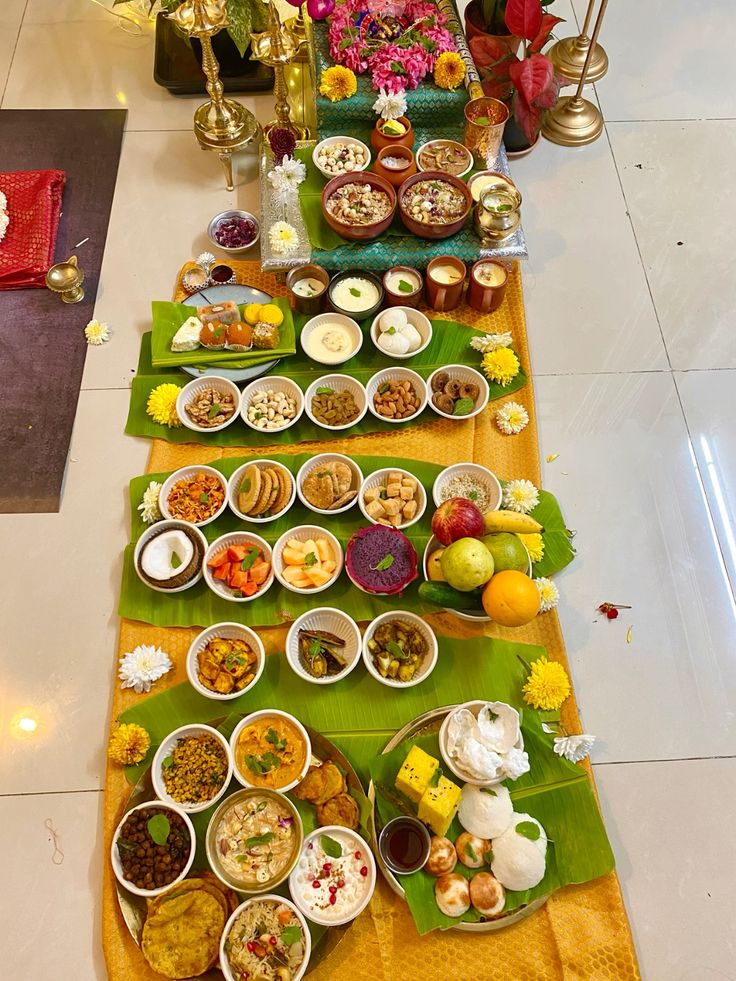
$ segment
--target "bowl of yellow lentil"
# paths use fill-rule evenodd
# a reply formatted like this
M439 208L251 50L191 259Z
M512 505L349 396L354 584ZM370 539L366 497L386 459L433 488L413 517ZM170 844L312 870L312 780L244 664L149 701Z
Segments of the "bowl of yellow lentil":
M151 769L152 782L157 797L162 801L189 813L201 812L215 804L225 793L233 774L233 761L229 743L219 731L210 726L199 724L181 726L169 734L161 743L154 757Z

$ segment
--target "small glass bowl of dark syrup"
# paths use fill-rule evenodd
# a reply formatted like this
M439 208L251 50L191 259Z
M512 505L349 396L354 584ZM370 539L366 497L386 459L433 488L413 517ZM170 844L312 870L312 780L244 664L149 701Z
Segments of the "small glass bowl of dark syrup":
M399 816L388 822L380 833L378 841L379 852L386 866L393 872L400 875L410 874L419 870L426 864L430 853L431 837L425 825L416 818L409 816Z

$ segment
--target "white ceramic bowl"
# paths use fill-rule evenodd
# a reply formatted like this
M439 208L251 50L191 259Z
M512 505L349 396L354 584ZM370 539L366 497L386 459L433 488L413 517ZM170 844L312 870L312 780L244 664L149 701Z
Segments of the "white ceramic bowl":
M469 173L473 167L473 163L472 154L463 146L455 141L445 138L438 137L432 140L427 141L420 146L416 151L415 157L418 170L421 172L430 171L437 171L438 167L434 166L425 167L421 165L420 158L423 150L432 144L437 143L443 143L452 142L462 147L465 151L468 158L468 162L466 167L460 174L454 175L461 178Z
M398 526L400 530L404 530L419 521L424 513L427 503L427 494L420 480L408 471L395 466L395 468L383 468L375 471L367 476L361 486L358 497L358 501L360 509L366 519L374 524L381 523L368 514L364 498L366 492L385 483L390 473L400 473L402 477L411 478L417 481L417 491L415 496L418 506L414 517Z
M302 415L304 407L304 396L300 387L287 376L268 376L254 380L247 385L242 390L240 413L244 423L257 432L264 434L282 432L295 424ZM259 427L255 421L250 421L248 417L248 411L255 394L260 390L279 392L294 398L296 405L296 413L294 418L277 428L268 429L263 427Z
M359 494L341 508L332 510L319 508L310 503L305 497L302 490L302 486L307 475L314 469L332 462L342 462L349 466L353 474L353 482L350 489L358 491L363 481L363 474L357 464L350 458L341 454L331 453L323 453L315 456L302 465L297 474L296 482L297 486L297 495L304 506L316 513L330 516L342 513L354 506L358 499Z
M460 610L449 608L436 607L436 612L443 608L447 612L451 613L460 619L470 623L475 623L490 622L491 618L486 615L482 608L478 611ZM422 569L425 581L430 581L427 574L427 564L429 556L437 549L444 547L434 535L433 535L428 542L423 555L422 564Z
M360 660L362 639L360 630L357 624L351 617L339 610L329 607L317 607L303 614L293 622L288 632L285 645L287 662L294 673L309 683L320 685L327 685L335 683L347 677L354 669ZM338 636L346 642L343 652L347 664L344 670L337 675L315 678L303 668L299 655L299 632L299 630L325 630Z
M448 467L440 472L433 483L432 495L436 508L443 502L442 492L444 488L454 477L466 475L475 479L477 483L482 484L487 487L490 504L487 510L496 510L500 508L502 499L502 489L498 478L487 468L481 465L473 463L459 463Z
M442 418L456 422L470 419L478 415L487 406L490 392L487 380L481 373L465 365L457 364L452 364L437 369L427 378L428 403L431 409ZM475 401L473 410L468 414L457 416L444 412L437 408L432 400L433 391L432 386L433 378L442 371L448 373L451 379L456 379L463 383L476 383L480 390L478 397Z
M322 527L314 525L302 525L294 528L282 534L275 544L273 550L273 565L274 573L279 582L288 590L297 594L308 595L319 593L331 587L338 579L342 572L344 563L343 549L338 540L333 534ZM330 580L324 585L307 588L297 587L289 583L283 574L285 566L283 559L283 551L289 539L295 539L302 542L320 537L326 538L331 547L335 558L336 568Z
M365 840L356 832L343 826L329 825L316 829L304 838L298 862L289 877L289 890L297 906L312 922L326 926L337 926L351 922L366 908L374 892L376 883L376 865L371 849ZM308 851L312 842L323 835L327 835L339 842L341 838L349 837L354 840L361 854L361 859L368 871L366 878L368 887L365 895L359 904L347 915L340 918L328 917L303 902L298 892L299 861ZM343 849L346 843L341 842Z
M234 471L228 482L228 502L231 509L241 520L255 524L267 524L285 515L293 505L296 495L296 480L286 467L276 461L265 458L261 459L249 460ZM282 510L267 517L257 517L244 514L238 507L238 492L246 470L254 464L261 470L271 468L286 472L291 480L291 493L287 502Z
M239 697L256 685L263 672L265 664L265 652L263 644L258 634L245 625L234 622L221 622L205 629L195 638L189 648L186 659L187 676L193 688L206 697L216 701L229 701ZM213 691L202 684L198 677L197 671L199 655L210 641L218 637L241 640L248 644L257 656L257 665L254 679L240 691L222 694Z
M456 706L445 718L441 726L439 734L439 747L443 761L456 777L463 782L476 786L489 786L501 783L505 778L494 780L480 780L471 776L449 758L447 751L447 733L450 721L454 713L462 709L467 709L476 717L483 706L487 704L487 700L473 700ZM520 751L524 749L523 733L520 729L519 737L515 745Z
M421 312L410 307L398 306L388 308L378 313L372 323L370 330L371 340L378 351L393 360L409 360L425 350L432 338L433 332L430 320ZM414 326L422 337L422 343L417 349L406 354L396 354L387 352L379 345L378 340L380 334L379 323L384 314L389 314L395 311L401 311L406 315L408 322Z
M319 151L341 143L350 146L355 146L361 148L364 152L366 161L365 164L355 167L353 172L356 173L367 170L371 162L371 153L369 147L361 141L349 136L340 136L338 135L324 139L317 144L314 148L312 156L313 163L323 176L329 180L339 174L327 171L318 163Z
M229 426L238 418L241 408L241 392L232 381L220 376L205 376L191 381L182 388L176 400L176 413L182 424L187 428L196 432L205 433L214 433L223 430ZM185 406L194 400L205 389L214 389L220 394L233 396L234 411L228 420L218 426L208 427L202 426L192 421L185 410Z
M118 882L128 891L138 896L147 897L158 896L183 880L190 870L194 860L196 849L195 830L190 818L181 808L158 800L152 800L140 804L128 810L119 823L113 836L111 848L111 859L113 871ZM151 807L154 807L174 812L182 818L188 829L190 836L190 854L188 860L179 876L166 885L150 890L140 889L124 878L121 864L117 848L117 842L126 819L131 812Z
M289 713L275 709L264 709L251 713L243 718L234 729L230 738L230 745L234 766L234 774L239 783L243 786L249 788L259 785L249 782L247 777L241 773L237 764L236 748L240 734L245 727L263 717L274 716L280 716L290 721L299 731L306 743L306 750L305 761L299 775L290 782L282 787L274 788L280 793L284 794L295 787L305 777L311 762L311 741L307 732L302 723Z
M188 533L193 532L206 553L208 544L204 534L200 531L199 527L184 521L170 519L155 523L144 530L139 537L134 550L134 568L140 580L149 588L162 593L178 593L190 588L202 578L203 573L204 559L195 577L182 585L171 588L158 587L143 577L139 568L139 561L141 553L144 547L151 538L165 530L183 530Z
M244 603L252 601L265 594L274 581L273 560L271 547L265 540L249 532L233 532L215 539L210 545L205 555L204 564L204 579L209 588L219 597L237 603ZM212 571L208 566L207 562L223 549L231 546L252 544L260 547L266 560L271 561L271 569L268 577L258 591L251 596L235 597L232 591L219 580L215 580Z
M416 420L421 414L427 403L427 386L423 378L411 369L395 367L380 370L370 378L366 386L366 393L368 409L378 420L398 425ZM396 419L380 414L375 407L374 398L380 386L387 382L409 380L420 401L419 409L412 415L403 419Z
M305 410L308 417L313 423L321 428L331 432L336 432L349 429L358 424L365 415L368 408L368 402L365 389L361 383L350 376L342 374L329 374L316 379L308 388L305 394ZM332 426L319 421L313 414L311 406L313 397L318 393L318 388L329 387L339 391L347 390L352 394L356 405L359 410L358 416L347 423L337 426Z
M368 671L375 679L385 686L397 689L406 689L416 686L426 679L433 671L438 658L438 643L434 632L424 620L412 613L400 610L395 610L383 614L374 619L367 628L363 638L362 653L363 660ZM410 682L402 682L382 677L373 664L373 657L368 648L368 644L377 627L389 620L399 620L407 622L421 631L427 643L428 651L422 664Z
M161 743L154 757L151 769L151 776L154 790L158 798L165 803L178 808L188 813L198 813L207 809L220 800L225 793L232 777L233 767L232 756L227 739L216 729L210 726L201 724L190 724L178 728L169 734ZM175 746L179 741L188 737L198 737L206 734L217 740L224 750L228 764L227 776L220 789L215 796L206 801L198 803L183 803L175 800L166 789L162 773L163 761L171 755Z
M311 954L311 938L307 924L303 915L291 900L275 894L268 894L261 896L255 896L248 899L238 906L225 924L220 943L219 966L223 973L226 981L240 981L241 975L235 976L230 968L226 948L226 943L230 932L235 922L243 911L249 907L266 901L270 901L287 906L291 909L300 923L304 938L304 958L296 973L290 976L291 981L301 981L305 974L308 967Z
M159 496L159 508L164 518L178 520L171 514L167 502L168 497L175 484L181 479L191 479L201 473L215 477L221 484L225 498L215 513L207 519L196 523L190 522L190 526L194 524L198 527L202 527L217 519L227 507L227 481L222 473L210 466L201 465L182 467L175 471L166 479L161 488Z
M300 335L300 344L305 354L313 361L331 368L344 363L356 355L363 345L363 334L360 327L356 321L350 317L336 312L327 312L315 316L305 323ZM352 341L352 345L346 354L335 360L324 361L314 357L309 351L306 342L317 327L324 324L337 324L346 329Z

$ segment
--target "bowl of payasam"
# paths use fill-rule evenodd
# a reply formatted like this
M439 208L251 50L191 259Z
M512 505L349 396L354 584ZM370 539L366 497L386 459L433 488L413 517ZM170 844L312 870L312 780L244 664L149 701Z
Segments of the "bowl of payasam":
M380 278L374 274L361 269L350 269L337 273L331 281L328 290L328 298L329 304L335 312L359 321L375 315L383 303L384 297L384 288Z
M383 286L385 291L386 301L389 306L398 306L417 307L421 298L423 287L423 279L421 273L416 268L405 266L394 266L383 275Z
M360 241L370 241L382 234L392 222L397 206L396 192L392 184L379 174L367 172L353 172L334 177L326 185L322 194L322 210L325 221L333 231L347 240Z
M416 157L418 170L423 172L430 171L439 171L457 177L464 177L472 168L473 162L471 152L465 147L456 141L444 139L436 139L423 144L417 151Z

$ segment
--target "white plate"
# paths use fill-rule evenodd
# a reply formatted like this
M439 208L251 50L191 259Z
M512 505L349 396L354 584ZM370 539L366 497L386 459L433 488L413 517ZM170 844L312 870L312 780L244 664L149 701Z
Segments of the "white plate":
M358 625L351 617L339 610L329 607L317 607L299 616L292 624L288 632L285 645L287 662L293 671L307 682L318 685L327 685L335 683L347 677L354 669L361 659L361 649L362 637ZM345 669L337 675L315 678L302 667L299 655L299 630L323 630L333 633L345 641L344 656L347 663Z
M416 686L426 679L433 671L438 658L438 644L435 634L428 624L420 617L410 612L399 610L394 610L381 615L370 623L363 637L362 652L363 660L367 669L372 676L383 685L396 689L406 689ZM373 657L368 648L368 644L377 627L388 620L402 620L410 623L421 631L427 643L428 651L421 666L410 682L402 682L382 677L373 664Z
M216 701L228 701L241 696L255 686L263 673L265 662L265 652L260 636L247 626L234 622L221 622L205 629L195 638L189 648L186 659L187 676L192 687L202 695ZM199 654L207 646L208 642L217 637L244 640L257 655L257 664L255 677L248 685L239 691L223 694L215 692L204 686L199 680L197 672Z
M224 795L232 778L233 768L232 756L229 743L219 731L210 726L202 724L190 724L179 727L168 735L161 743L154 757L151 768L151 777L155 793L159 799L165 803L178 808L188 813L198 813L216 804ZM166 789L162 774L163 761L172 754L173 749L179 741L189 737L194 737L208 735L217 740L225 752L228 764L227 775L218 793L213 797L206 801L198 803L184 803L174 800Z
M270 376L264 380L256 380L246 385L242 392L241 407L241 417L244 423L257 432L265 434L282 432L294 425L302 415L304 407L304 396L300 387L289 378L282 376ZM259 427L248 419L248 412L255 393L263 389L283 393L294 398L296 405L296 414L293 418L277 429L268 429Z
M366 393L368 409L378 420L396 425L400 425L417 419L427 405L427 386L423 378L415 372L409 369L396 367L383 369L372 376L366 386ZM402 419L396 419L382 415L375 409L374 398L380 386L386 382L410 380L415 393L419 397L420 405L417 411L410 416Z
M273 558L271 548L265 540L256 535L246 532L235 532L218 537L212 542L205 555L204 564L204 579L210 589L218 596L229 601L237 603L244 603L252 601L265 594L274 581ZM258 591L251 596L235 597L229 587L222 584L220 580L215 580L212 572L208 567L207 563L216 554L226 548L238 545L256 545L260 547L266 560L271 561L271 569L268 577Z
M241 407L241 392L233 382L221 375L208 375L205 377L197 378L187 383L181 390L176 401L176 413L184 427L194 431L207 434L221 431L231 425L239 416ZM197 397L200 392L211 388L215 389L219 394L232 395L234 402L234 411L230 418L220 425L211 427L204 427L192 421L184 408Z
M338 579L342 571L344 562L343 551L338 539L330 532L320 526L302 525L294 528L282 534L275 544L273 550L273 565L274 573L279 582L289 591L303 595L310 595L322 592L332 586ZM288 540L292 538L302 542L319 537L326 538L332 548L336 568L330 580L324 585L310 588L293 586L283 576L285 565L282 554Z
M475 417L487 406L490 392L487 380L481 373L467 366L459 364L452 364L436 369L426 381L429 407L442 418L457 422L461 422ZM456 379L463 383L476 383L480 390L472 411L466 415L458 416L446 413L437 408L432 400L432 382L435 376L441 372L449 373L450 379Z
M196 527L200 528L210 523L218 518L227 506L227 480L222 473L211 467L203 465L199 466L194 465L180 468L172 473L162 485L159 495L159 509L164 518L172 520L184 520L172 517L167 504L168 497L176 483L181 480L195 477L199 472L217 478L221 483L224 493L223 501L214 514L200 522L189 522L190 527Z
M374 524L382 524L368 514L364 498L366 492L383 484L390 473L400 473L402 477L410 478L416 481L417 485L416 499L418 506L415 517L398 526L399 530L404 530L419 521L424 513L427 503L427 495L421 481L408 471L397 467L379 469L368 475L363 482L359 491L358 500L360 509L367 520Z
M359 490L363 480L362 472L356 463L350 458L341 454L331 453L323 453L313 457L300 467L296 477L297 493L302 504L313 512L329 516L345 512L355 505L359 496ZM349 466L353 475L353 481L350 489L358 492L354 498L341 508L332 510L319 508L310 503L303 494L302 486L307 475L314 469L332 462L342 462Z
M264 458L251 460L237 468L231 476L228 482L228 502L231 509L241 520L258 524L267 524L285 515L293 505L296 495L296 480L287 468L276 461ZM257 517L246 515L239 510L237 503L239 488L246 470L250 465L255 465L261 470L268 468L276 469L287 473L291 481L291 493L285 506L278 512L268 517Z
M387 307L377 314L372 323L370 331L370 335L376 349L387 357L396 360L408 360L414 357L426 349L432 339L433 331L431 322L423 313L410 307L402 306ZM395 311L401 311L406 315L408 322L414 326L422 337L422 343L417 349L406 354L396 354L385 351L378 343L378 338L380 334L379 323L383 316Z

